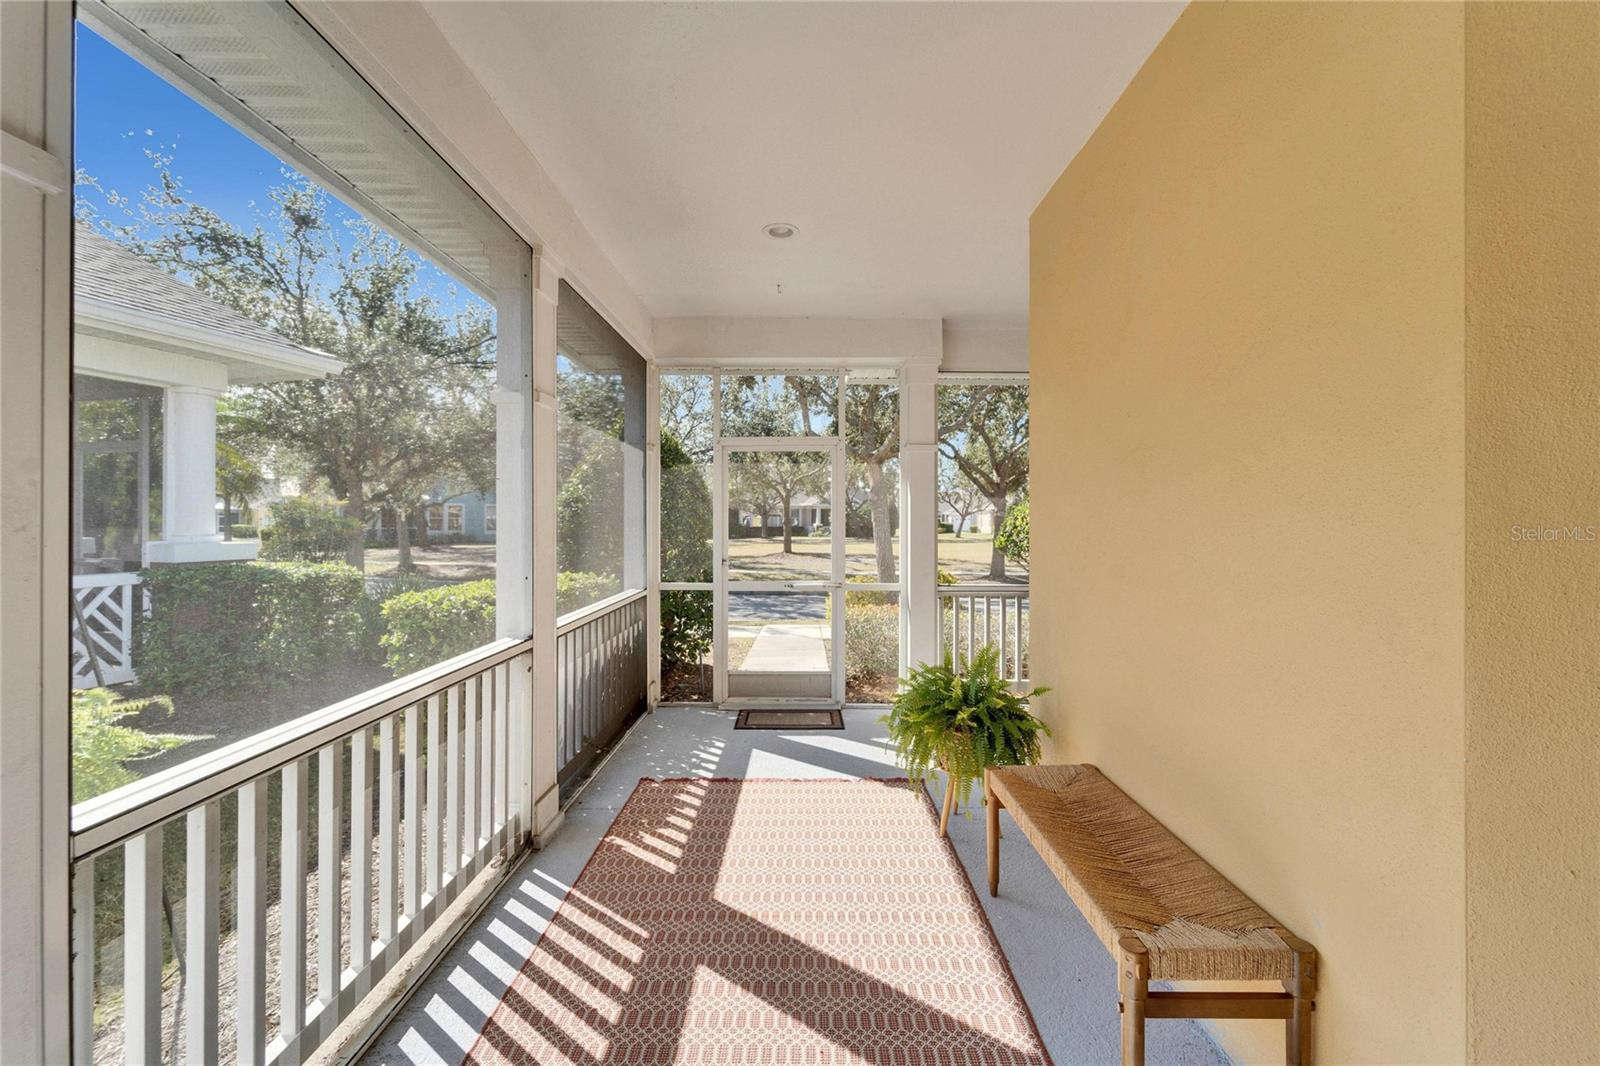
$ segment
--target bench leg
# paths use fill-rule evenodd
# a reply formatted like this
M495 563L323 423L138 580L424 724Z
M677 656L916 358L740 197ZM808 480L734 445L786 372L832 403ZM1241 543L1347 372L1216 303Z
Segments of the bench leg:
M1285 941L1295 951L1293 976L1283 984L1293 998L1292 1012L1286 1024L1286 1066L1312 1066L1312 1022L1316 984L1316 954L1310 944L1293 937L1285 937Z
M949 821L954 807L955 791L953 779L947 772L945 778L945 788L939 830L941 836L947 836Z
M1000 834L1000 824L999 815L1001 804L992 786L992 771L985 771L984 796L986 831L988 884L991 897L998 895L1000 860L999 852Z
M1125 937L1120 941L1121 955L1119 962L1119 989L1121 1020L1121 1066L1145 1066L1145 1030L1149 975L1148 953L1143 943L1134 937Z

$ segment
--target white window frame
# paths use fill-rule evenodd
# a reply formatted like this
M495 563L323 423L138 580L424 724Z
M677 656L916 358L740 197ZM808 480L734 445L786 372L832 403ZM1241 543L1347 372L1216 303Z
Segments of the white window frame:
M497 507L495 503L485 503L483 511L483 520L482 524L484 533L497 533Z
M42 611L31 616L20 594L0 633L6 662L39 662L36 688L45 702L9 701L2 714L16 772L0 783L0 804L9 813L6 852L20 857L18 899L32 893L36 902L0 913L0 939L17 946L0 981L8 1017L25 1018L24 1028L5 1031L7 1049L26 1061L66 1062L88 1034L76 1030L72 988L83 976L72 972L70 900L87 881L71 879L70 718L42 712L64 700L68 687L68 619L71 431L70 394L72 200L71 196L74 9L70 4L2 5L7 83L34 86L43 120L38 129L18 127L27 140L4 133L8 204L14 179L39 188L44 197L39 224L7 226L1 242L20 283L5 286L8 312L14 298L32 302L29 314L5 314L4 372L5 446L7 496L29 497L13 480L26 479L39 503L35 520L43 534L36 550L21 529L8 541L7 574L33 581ZM546 765L555 719L535 710L551 702L532 700L534 688L553 692L553 626L542 634L534 621L553 613L553 572L547 602L535 603L535 556L554 558L554 544L541 541L534 513L535 472L546 459L533 446L541 415L534 391L535 366L546 359L536 347L535 315L553 335L553 307L543 275L560 276L513 226L494 219L513 240L493 252L489 292L480 276L466 286L489 298L497 310L497 486L510 507L503 536L512 548L497 560L497 624L500 637L533 642L536 664L528 671L508 670L511 752L510 812L515 820L513 854L556 828L555 767ZM339 177L177 59L134 35L138 58L327 188L363 214L399 224L401 239L438 264L450 262L432 244ZM96 0L79 0L97 30L121 17ZM485 648L485 661L505 659L504 639ZM421 136L395 114L400 140ZM157 819L157 796L136 817ZM24 401L32 408L12 418L11 407ZM356 84L361 78L352 66L340 73ZM204 773L244 773L245 767L229 767ZM23 469L22 449L39 461ZM302 32L315 42L317 32L306 22Z

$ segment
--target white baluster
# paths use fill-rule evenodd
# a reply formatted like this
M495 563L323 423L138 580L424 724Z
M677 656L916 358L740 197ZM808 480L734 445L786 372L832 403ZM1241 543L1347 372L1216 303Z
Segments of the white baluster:
M405 711L404 778L405 819L403 867L405 874L405 916L416 922L420 913L422 893L421 873L422 821L421 809L422 789L421 775L422 725L423 707L418 703Z
M72 877L72 998L72 1054L77 1061L93 1062L95 988L94 977L97 946L95 938L95 858L90 858L74 865Z
M300 1034L305 1022L306 994L306 835L308 762L302 759L286 764L281 771L281 815L279 933L279 1036L285 1045L280 1062L300 1062Z
M351 793L350 944L351 967L355 974L362 975L371 957L372 943L372 887L371 882L373 789L372 730L364 726L353 735L351 743ZM364 995L366 985L358 984L355 996ZM340 1013L346 1013L350 1004L345 1004Z
M445 770L442 754L442 698L436 695L427 699L426 779L426 818L427 838L425 890L429 897L437 897L440 891L443 850L440 837L444 821L443 796L443 782Z
M485 792L480 786L479 766L481 749L481 740L476 679L463 683L457 691L464 718L464 745L463 830L462 851L469 874L477 871L477 857L480 851L479 814Z
M266 955L268 784L266 777L245 784L238 791L237 908L237 1059L247 1066L262 1066L266 1057Z
M218 958L220 938L219 905L221 804L213 801L188 812L186 840L186 960L184 1016L186 1061L195 1064L215 1063L218 1057L217 1037L219 1025L219 971Z
M343 741L337 741L322 748L318 755L318 964L317 1001L321 1007L319 1029L323 1039L331 1034L340 1014L336 1009L341 980L342 916L342 837L344 824L343 795ZM352 875L358 871L352 861Z
M462 704L460 686L454 686L439 698L445 703L446 743L446 808L444 812L444 840L440 854L442 869L442 884L451 881L459 868L462 841L461 830L462 785L461 774Z
M379 885L377 920L377 940L386 947L394 940L397 929L397 908L399 896L399 814L396 777L397 745L395 716L391 716L382 720L379 726Z
M124 893L124 1059L129 1064L159 1063L162 1059L162 996L163 930L162 886L163 882L162 827L157 826L123 844L125 872Z

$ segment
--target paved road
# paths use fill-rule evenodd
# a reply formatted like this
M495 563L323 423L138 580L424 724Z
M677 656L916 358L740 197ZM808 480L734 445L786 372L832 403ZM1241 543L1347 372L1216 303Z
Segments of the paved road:
M819 621L827 619L827 593L811 592L800 593L766 592L729 593L729 624L752 623L762 621Z

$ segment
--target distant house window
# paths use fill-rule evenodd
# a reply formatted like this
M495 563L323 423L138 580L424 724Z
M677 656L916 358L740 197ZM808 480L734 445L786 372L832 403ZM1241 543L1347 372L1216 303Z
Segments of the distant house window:
M464 531L464 504L459 503L429 505L425 511L428 533L460 533Z
M493 533L497 532L497 512L495 504L485 504L484 508L483 523L483 528L485 533Z

